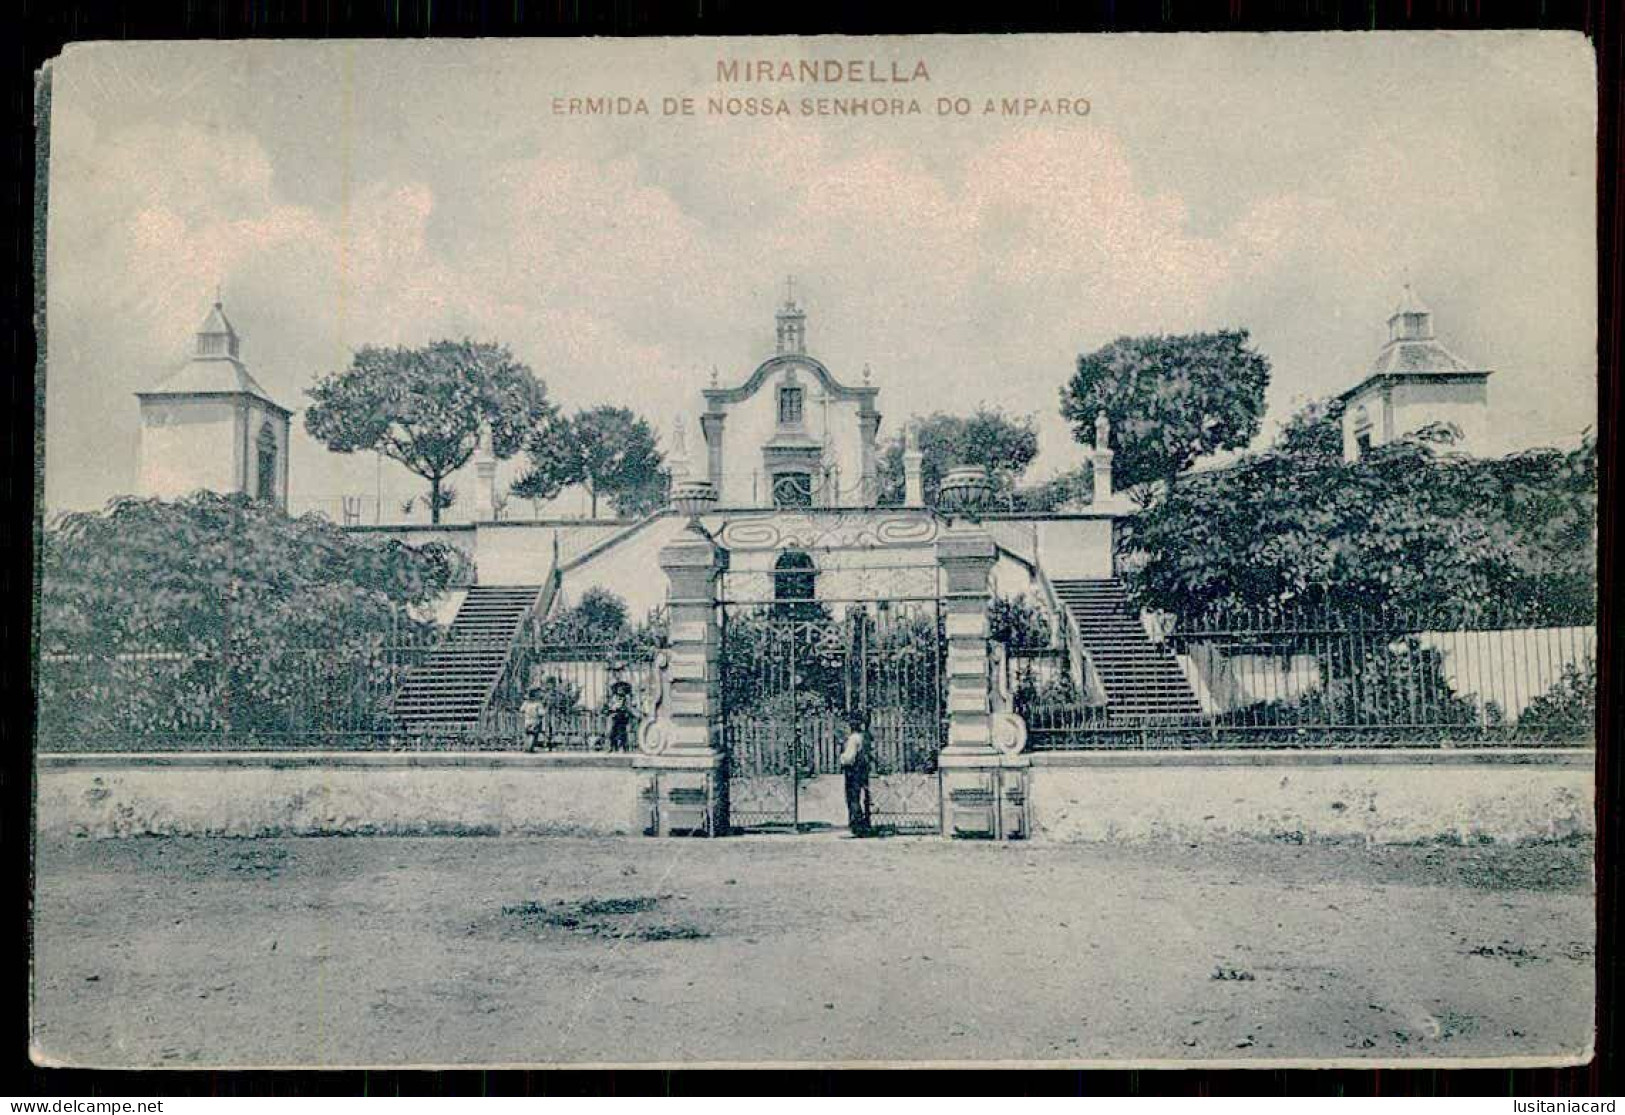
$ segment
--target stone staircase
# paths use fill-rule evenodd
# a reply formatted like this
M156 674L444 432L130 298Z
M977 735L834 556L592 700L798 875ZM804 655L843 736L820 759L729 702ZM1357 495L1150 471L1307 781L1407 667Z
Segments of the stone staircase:
M507 663L511 644L526 616L537 604L541 589L536 586L473 586L462 603L444 642L431 651L424 662L410 671L393 703L394 716L408 732L453 732L477 729Z
M1083 644L1106 691L1109 723L1118 724L1177 721L1201 716L1202 708L1172 653L1165 646L1152 642L1128 603L1122 583L1116 579L1052 581L1057 598L1073 615Z

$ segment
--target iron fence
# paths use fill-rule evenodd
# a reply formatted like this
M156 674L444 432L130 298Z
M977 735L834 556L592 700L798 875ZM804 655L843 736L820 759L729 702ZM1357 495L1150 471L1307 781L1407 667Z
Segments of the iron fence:
M1589 746L1595 737L1596 627L1584 622L1513 623L1490 616L1421 616L1382 612L1343 615L1323 612L1310 615L1230 613L1186 621L1150 616L1146 643L1132 650L1091 648L1084 630L1085 664L1104 686L1083 686L1062 650L1012 651L1005 667L1014 705L1027 721L1030 745L1035 750L1150 748L1513 745Z
M498 734L539 750L634 751L656 682L654 643L629 640L609 643L546 644L524 648L515 656L521 660L516 675L522 679L522 689L511 700L499 701L493 716ZM526 701L538 706L527 721Z
M647 640L565 645L527 645L514 640L474 640L435 630L303 645L229 645L217 638L164 647L92 647L42 653L38 663L37 742L41 751L516 750L532 745L547 750L609 750L634 748L653 678L655 645ZM539 691L544 712L541 732L526 733L521 704L532 691Z
M1596 632L1586 623L1511 624L1484 617L1447 623L1438 617L1321 614L1312 616L1234 615L1155 625L1136 659L1111 663L1086 644L1081 655L1068 646L1016 648L1004 660L1005 682L1033 749L1512 745L1590 745L1595 720ZM359 750L613 750L634 748L655 680L656 635L610 642L547 642L527 632L507 641L474 642L422 624L386 632L296 645L236 629L168 646L57 646L38 658L38 746L45 751L354 749ZM1175 704L1195 711L1158 715L1134 686L1180 688ZM541 731L527 733L522 705L535 690L542 708ZM1150 671L1145 664L1160 656L1170 666Z

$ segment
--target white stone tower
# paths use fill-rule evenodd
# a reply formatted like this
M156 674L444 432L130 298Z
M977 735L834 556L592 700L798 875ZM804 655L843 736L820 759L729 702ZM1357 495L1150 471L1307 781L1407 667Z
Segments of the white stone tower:
M1488 434L1487 383L1491 370L1471 366L1436 339L1431 312L1406 284L1398 304L1387 320L1389 337L1360 383L1339 396L1344 404L1343 433L1345 460L1354 461L1371 449L1433 425L1447 426L1457 433L1454 449L1469 452L1480 451Z
M138 493L171 500L198 490L245 494L287 508L288 455L291 412L271 399L239 359L240 341L218 298L196 334L193 353L185 364L152 389L137 393L141 412Z

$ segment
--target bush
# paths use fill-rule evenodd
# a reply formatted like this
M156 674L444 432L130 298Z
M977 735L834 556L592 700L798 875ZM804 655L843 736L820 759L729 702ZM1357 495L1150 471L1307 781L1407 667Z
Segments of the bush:
M577 603L562 610L543 625L540 642L555 647L603 647L616 645L626 648L657 646L664 640L660 613L651 614L643 623L634 626L629 620L629 609L623 598L608 590L595 586L588 590Z
M1596 718L1596 697L1597 677L1595 660L1589 657L1582 663L1569 663L1565 665L1562 675L1553 687L1530 702L1517 721L1518 733L1525 738L1547 741L1589 741L1594 737Z
M98 740L180 735L217 739L382 731L387 724L388 701L435 627L421 615L458 569L456 558L444 548L361 542L318 515L294 518L246 496L199 493L181 500L120 499L101 512L69 515L46 531L41 555L39 735L50 746L91 746Z
M1003 643L1010 651L1047 648L1053 644L1051 622L1045 610L1026 595L1016 597L993 596L988 605L988 627L990 640Z

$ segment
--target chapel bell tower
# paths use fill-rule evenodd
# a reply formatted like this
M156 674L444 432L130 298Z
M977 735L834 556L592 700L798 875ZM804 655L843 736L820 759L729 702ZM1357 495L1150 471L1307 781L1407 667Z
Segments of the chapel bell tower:
M776 350L778 355L802 355L806 354L805 314L794 298L794 277L786 280L786 299L776 316L777 326L776 334L777 342Z
M240 340L218 297L195 335L192 354L180 368L151 389L137 393L141 413L138 492L142 495L174 500L198 490L246 494L286 510L287 501L290 412L271 399L240 360Z

